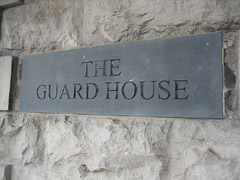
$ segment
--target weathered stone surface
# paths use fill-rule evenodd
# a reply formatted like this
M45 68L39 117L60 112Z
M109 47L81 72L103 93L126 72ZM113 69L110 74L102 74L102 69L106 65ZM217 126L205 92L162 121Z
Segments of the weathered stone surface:
M240 127L240 121L175 121L173 125L171 147L171 154L170 171L168 179L175 180L186 180L184 179L193 180L205 180L214 179L223 180L227 179L230 180L234 180L239 179L240 175L240 155L239 157L240 149L239 137L240 133L239 129Z
M81 177L86 177L86 179L113 179L120 177L119 179L130 179L136 176L136 178L151 179L158 179L159 172L162 168L162 161L158 158L153 149L154 143L166 144L162 149L163 153L167 148L166 136L167 136L170 125L163 121L157 124L158 126L152 124L147 125L148 122L143 120L128 119L122 120L110 118L106 120L103 118L80 118L76 116L74 117L60 117L47 122L46 131L46 136L48 136L46 143L46 149L48 169L59 173L59 175L62 173L76 178ZM142 170L146 168L148 169L148 173ZM161 131L162 127L166 132ZM161 151L157 152L161 154Z
M229 2L228 0L216 1L218 0L208 1L209 0L201 1L196 0L190 1L169 1L161 0L157 1L153 0L146 1L146 0L135 1L121 0L114 1L108 0L103 1L93 0L89 0L84 2L84 21L83 34L84 32L83 41L84 45L96 45L119 42L120 41L132 41L144 39L154 39L158 38L192 34L197 32L199 33L221 31L226 29L238 29L240 25L240 11L239 13L240 4L240 0L232 0Z
M0 43L0 54L20 56L15 92L14 111L10 113L0 112L0 162L3 166L12 165L12 180L90 180L94 179L101 180L213 180L238 180L240 176L240 125L238 108L239 89L239 77L238 73L240 49L239 41L240 13L239 8L240 0L234 0L171 1L157 0L131 0L116 1L104 0L26 0L24 5L8 9L3 11L2 36ZM19 89L21 85L21 57L26 54L87 46L139 40L155 39L160 38L213 32L223 31L223 51L224 62L228 65L232 77L236 76L236 84L227 81L231 86L224 85L225 103L226 114L224 120L190 120L174 119L82 116L72 115L24 114L16 112L19 106Z
M78 116L21 114L17 115L9 114L1 114L0 122L1 126L0 142L0 163L5 164L11 163L13 166L12 178L20 180L27 179L36 179L40 180L55 179L123 179L164 179L179 180L192 179L196 180L223 179L235 180L239 177L240 167L240 150L239 135L240 121L208 121L178 120L176 121L168 120L133 118L105 118Z
M224 93L225 97L224 96L225 102L225 112L228 117L233 117L233 116L237 118L240 117L238 111L237 112L238 106L238 99L239 93L238 88L237 77L238 71L239 45L239 37L238 33L228 32L224 33L223 40L223 44L224 70L224 81L225 89Z
M0 57L0 110L8 110L9 106L9 98L11 83L12 64L12 57L10 56L6 56L4 57Z
M35 1L32 3L28 3L22 6L17 7L5 10L3 13L2 32L2 47L6 49L13 49L26 50L31 52L48 51L57 49L62 48L72 48L81 45L82 34L83 4L83 0L71 0L67 1L63 0L41 0L39 1Z
M34 173L27 171L34 167L35 176L39 176L43 179L59 179L63 178L70 179L77 179L86 177L86 179L132 179L133 177L147 179L159 179L159 173L166 167L162 163L167 160L165 155L168 153L168 138L171 128L171 121L159 121L155 119L149 119L147 120L131 118L118 119L116 118L98 118L94 117L64 116L31 115L23 114L19 115L7 114L2 115L0 119L1 124L0 145L0 163L13 163L14 175L19 179L23 179L33 175ZM19 171L23 169L27 172L21 177L18 176Z
M103 1L93 0L83 1L85 0L71 0L67 1L63 0L41 0L37 1L31 1L22 6L5 10L3 21L3 36L2 47L10 49L26 49L32 52L39 52L65 48L74 48L83 44L87 46L90 45L97 45L121 41L122 42L145 39L153 39L163 37L167 37L192 34L197 33L212 32L230 29L239 29L239 25L240 15L239 11L240 3L238 0L231 0L231 4L228 0L219 1L215 0L213 1L177 1L179 2L161 0L157 1L153 0L149 1L144 0L136 1L115 1L107 0Z

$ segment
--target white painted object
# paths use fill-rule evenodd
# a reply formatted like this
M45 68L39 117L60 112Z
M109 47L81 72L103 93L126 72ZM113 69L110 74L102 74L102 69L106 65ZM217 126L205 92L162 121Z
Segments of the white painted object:
M5 57L0 57L0 110L8 110L9 108L9 98L11 82L12 63L12 56L3 56Z

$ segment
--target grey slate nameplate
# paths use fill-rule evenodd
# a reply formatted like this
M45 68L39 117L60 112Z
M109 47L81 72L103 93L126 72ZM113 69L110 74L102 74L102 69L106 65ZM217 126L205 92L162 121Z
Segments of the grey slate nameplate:
M21 96L21 112L67 113L107 115L147 116L164 117L207 118L222 118L222 46L221 33L164 39L118 44L98 47L94 47L25 56L23 62Z

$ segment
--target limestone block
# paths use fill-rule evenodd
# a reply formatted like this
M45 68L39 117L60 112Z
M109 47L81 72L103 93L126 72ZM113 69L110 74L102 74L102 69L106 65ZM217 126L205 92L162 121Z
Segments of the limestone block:
M23 0L0 0L0 8L8 8L19 5L23 3Z
M169 151L167 139L168 139L171 122L148 119L149 120L130 118L121 118L87 117L75 115L70 116L58 115L32 114L18 114L2 113L0 116L0 125L1 129L0 138L0 161L8 163L13 163L13 171L12 180L24 180L28 179L47 180L58 180L63 179L68 180L91 179L104 179L108 180L113 179L137 179L160 180L159 175L167 166L167 155Z
M38 52L51 51L61 49L67 49L76 47L81 45L82 34L83 6L83 0L69 0L71 1L63 0L54 0L48 1L38 0L30 3L27 3L22 6L18 6L17 8L11 8L4 10L3 16L2 29L2 47L9 49L21 49L26 48L25 50L33 52Z
M224 0L221 1L215 0L210 1L206 0L201 1L195 0L189 1L181 0L183 1L149 0L136 0L132 1L124 0L115 0L117 1L107 0L102 1L96 0L90 0L84 2L84 29L83 44L87 46L92 45L99 45L113 43L149 39L154 39L164 37L179 36L197 33L220 31L232 28L239 28L240 12L239 10L240 6L240 0L230 0L232 1Z
M240 140L240 130L239 132L240 124L240 120L230 121L227 120L223 121L189 121L175 121L173 125L171 144L173 148L171 150L171 156L170 171L168 179L175 180L211 180L215 179L220 180L235 180L239 179L240 175Z
M56 118L52 117L52 121L48 121L45 128L46 132L45 135L47 138L45 142L46 147L45 152L45 156L48 158L46 162L48 170L58 173L58 179L65 174L69 177L65 179L74 179L79 177L89 179L142 179L159 179L159 172L164 168L162 163L163 159L158 157L159 154L167 153L168 145L166 140L170 124L165 124L165 121L157 122L152 119L153 124L145 125L146 121L142 120L135 121L134 119L119 120L118 118L110 118L106 120L103 118L80 118L76 116L67 118L57 116ZM156 148L161 145L161 148ZM53 177L48 179L54 179Z
M9 97L11 82L12 63L12 57L10 56L6 56L4 57L0 57L0 110L8 110L9 108Z

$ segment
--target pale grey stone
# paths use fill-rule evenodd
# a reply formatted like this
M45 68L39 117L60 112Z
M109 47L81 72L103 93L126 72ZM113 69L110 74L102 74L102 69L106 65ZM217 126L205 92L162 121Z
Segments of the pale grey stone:
M87 46L92 45L99 45L120 42L132 41L146 39L153 39L165 37L172 37L182 35L187 35L197 33L220 31L231 28L234 29L239 29L240 11L239 12L240 5L240 0L224 0L220 1L216 0L210 1L205 0L203 1L194 0L190 1L185 1L147 0L134 0L136 1L120 0L115 1L109 0L102 1L94 0L89 0L84 2L84 11L83 44Z
M204 120L200 121L186 120L166 120L153 118L116 118L78 116L23 114L1 114L0 159L6 163L14 162L12 177L14 179L22 180L27 179L39 179L37 180L56 179L74 180L81 179L121 179L121 180L138 178L154 180L161 179L194 180L225 179L234 180L239 177L240 159L240 152L239 135L240 121L218 121Z
M239 157L240 149L239 137L240 133L239 129L240 127L240 121L193 121L188 120L184 121L175 121L173 125L171 144L171 159L168 179L175 180L214 180L212 179L223 180L227 179L230 180L235 180L239 179L240 175L240 155Z
M123 120L109 118L108 121L104 118L77 117L77 116L67 118L59 116L57 118L47 122L46 131L46 136L48 136L46 143L46 151L48 168L54 170L54 172L62 173L68 175L69 177L85 177L88 179L105 179L109 175L109 179L113 179L119 177L123 177L119 179L131 179L135 173L136 178L151 179L159 179L159 171L162 170L162 161L157 157L156 153L165 153L167 146L166 138L169 125L165 125L165 121L158 122L151 120L157 124L143 125L148 122L144 120L127 119ZM154 152L152 147L154 143L159 143L166 144L166 146L156 152ZM161 131L161 127L166 130L165 134Z
M37 52L50 51L63 48L67 49L76 47L81 45L82 34L83 4L83 0L68 0L70 1L62 0L39 0L29 3L25 4L16 8L12 8L8 9L3 12L2 33L2 47L8 49L16 49L20 50L23 49L28 52Z
M240 35L239 28L240 17L239 0L201 0L183 1L147 0L118 1L104 0L26 0L27 4L4 10L0 46L1 54L16 55L20 57L20 65L22 56L26 54L87 46L141 40L223 31L224 59L236 77L236 85L232 88L224 88L224 92L232 91L227 102L232 105L222 121L191 119L193 120L149 118L63 115L35 114L24 114L17 112L0 112L0 164L12 164L12 180L112 180L216 180L238 180L240 176L240 135L239 112L234 116L239 106L237 102L239 98L239 60L240 50L239 39ZM16 85L20 88L21 82L21 68L19 68ZM19 106L19 96L15 95L18 100L15 106Z
M238 103L239 92L238 89L238 77L237 79L239 66L238 64L239 52L239 38L238 33L234 32L227 32L223 34L223 44L224 72L224 80L225 78L224 84L225 88L224 92L225 106L225 112L226 116L231 117L238 118L239 120Z
M12 63L12 57L10 56L6 56L4 57L0 57L0 110L8 110L9 106L9 97L11 82Z
M102 118L78 116L51 115L51 116L46 115L22 114L20 116L15 114L1 114L0 155L0 160L6 163L14 162L13 171L13 179L28 179L29 177L41 179L70 179L77 179L85 177L87 179L130 179L134 178L153 179L160 179L159 174L163 169L163 162L167 161L165 156L168 151L168 144L167 140L171 126L171 122L164 121L160 121L156 119L147 119L149 120L130 118Z

